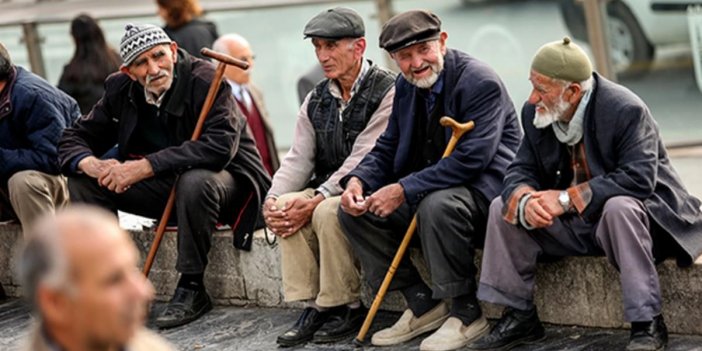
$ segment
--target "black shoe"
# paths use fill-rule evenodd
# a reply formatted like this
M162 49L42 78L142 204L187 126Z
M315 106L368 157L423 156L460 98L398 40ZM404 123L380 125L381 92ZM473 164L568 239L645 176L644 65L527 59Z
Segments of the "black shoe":
M645 323L636 322L632 324L631 335L626 350L629 351L647 351L662 350L666 348L668 340L668 335L667 328L664 322L662 315L657 315L651 322Z
M540 340L546 335L544 329L539 319L535 308L529 311L522 311L507 307L504 311L501 318L492 328L489 333L473 343L469 345L470 349L478 350L503 349L508 350L518 345Z
M2 284L0 284L0 300L3 300L7 298L6 294L2 286Z
M154 324L161 329L171 328L183 325L191 322L199 318L212 309L212 304L208 295L204 289L196 290L178 287L175 291L174 295L164 311L155 319Z
M352 309L344 305L330 310L330 314L326 323L314 334L313 343L329 343L341 341L354 334L359 330L364 320L368 310L362 306Z
M327 320L329 315L328 311L321 312L311 307L309 307L304 309L294 326L278 337L277 340L278 345L285 347L295 346L311 340L315 332L320 329Z

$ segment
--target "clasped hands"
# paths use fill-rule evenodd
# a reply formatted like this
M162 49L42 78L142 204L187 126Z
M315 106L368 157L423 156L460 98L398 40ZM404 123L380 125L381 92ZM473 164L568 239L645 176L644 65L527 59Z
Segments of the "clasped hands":
M558 199L560 191L556 190L546 190L531 193L531 196L526 203L524 211L524 218L528 224L535 228L543 228L551 226L553 224L553 220L565 213L565 212Z
M363 184L358 178L354 177L348 181L345 191L342 193L340 203L341 209L352 216L360 216L369 211L379 217L384 218L388 216L400 207L405 201L404 188L398 183L388 184L364 199L363 192Z
M88 156L81 160L78 165L78 169L87 175L98 180L99 184L118 194L128 190L130 186L154 175L150 162L146 159L121 162L115 159L101 160L93 156Z

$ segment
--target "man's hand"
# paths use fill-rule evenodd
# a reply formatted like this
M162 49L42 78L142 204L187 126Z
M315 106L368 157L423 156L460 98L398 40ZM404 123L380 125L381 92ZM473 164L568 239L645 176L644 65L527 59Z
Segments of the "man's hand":
M342 193L340 201L340 206L342 210L352 216L357 217L362 215L368 210L363 195L363 184L358 178L352 177L348 182L345 191Z
M554 219L564 214L565 212L558 199L560 194L560 190L545 190L532 193L526 205L524 215L528 224L536 228L544 228L552 225Z
M403 187L398 183L393 183L380 189L371 195L366 200L366 206L370 212L382 218L386 217L395 211L399 206L403 204L405 200Z
M285 218L288 224L288 229L280 235L284 238L298 232L299 230L310 222L314 211L318 204L326 198L323 195L319 194L310 199L299 198L288 201L282 210Z
M150 162L146 158L135 161L129 161L113 166L99 177L99 184L116 193L122 193L129 189L130 186L142 180L150 177L154 175Z
M118 160L115 159L101 160L93 156L88 156L79 161L78 165L78 169L85 174L91 177L96 179L100 178L103 174L108 172L113 166L121 164Z
M283 211L276 207L277 199L270 197L265 200L262 211L267 227L270 228L273 233L280 236L286 231L287 225Z
M553 218L558 217L564 214L564 210L559 201L558 198L561 192L557 190L546 190L544 191L539 191L532 194L532 199L538 199L540 204Z
M290 201L282 208L277 208L276 200L272 198L268 198L264 204L263 210L263 214L267 225L275 234L284 238L294 234L310 222L314 210L319 203L324 200L324 196L319 194L310 199L297 198Z

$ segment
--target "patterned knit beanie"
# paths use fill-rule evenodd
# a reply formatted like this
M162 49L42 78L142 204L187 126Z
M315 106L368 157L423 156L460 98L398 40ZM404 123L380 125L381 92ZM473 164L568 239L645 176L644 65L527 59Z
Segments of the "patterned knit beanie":
M172 41L164 31L159 27L149 24L137 25L129 23L125 27L125 33L120 42L120 54L125 66L129 66L140 54L160 44L170 44Z

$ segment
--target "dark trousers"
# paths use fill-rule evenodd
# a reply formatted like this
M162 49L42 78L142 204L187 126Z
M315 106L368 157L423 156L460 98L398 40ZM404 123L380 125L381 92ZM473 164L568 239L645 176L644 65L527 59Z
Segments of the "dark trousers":
M239 181L226 171L215 172L202 169L195 169L183 173L177 181L175 208L171 217L178 222L178 255L176 269L182 274L200 274L204 272L208 261L207 255L211 246L211 235L219 220L231 217L238 201L242 201L249 192L245 182ZM69 178L68 186L72 203L87 203L97 205L115 212L119 210L159 220L165 207L170 190L175 180L175 176L149 178L135 184L123 194L117 194L99 185L95 179L83 176Z
M417 230L414 236L414 244L418 239L431 275L433 298L437 299L450 298L476 293L476 268L474 264L474 253L476 246L482 245L489 205L486 199L476 191L461 186L436 191L429 194L419 204L416 211L418 222ZM397 251L412 218L412 209L405 203L385 219L368 213L355 218L340 210L338 215L341 225L361 263L366 279L374 291L378 290ZM389 290L401 289L421 282L421 278L416 268L411 262L409 255L405 254L395 274Z

